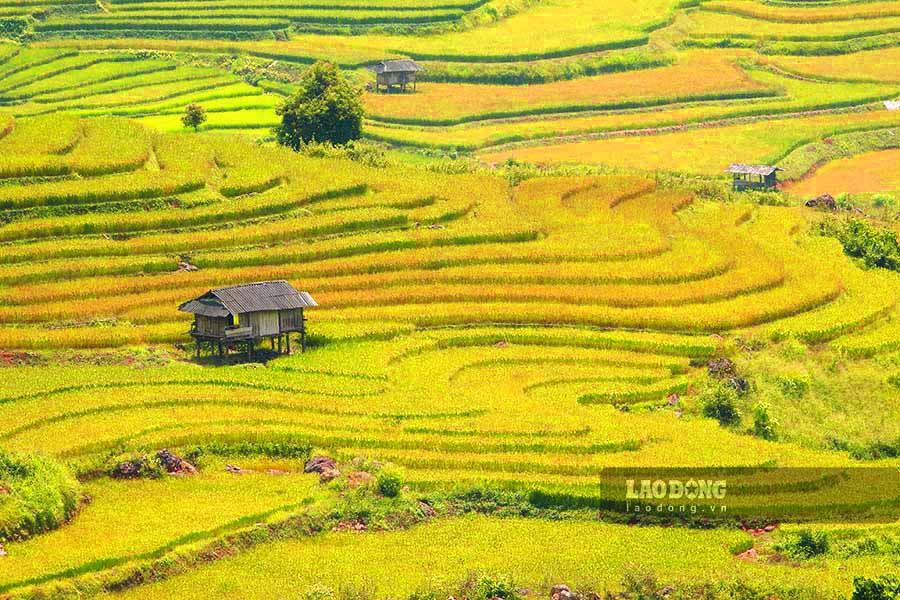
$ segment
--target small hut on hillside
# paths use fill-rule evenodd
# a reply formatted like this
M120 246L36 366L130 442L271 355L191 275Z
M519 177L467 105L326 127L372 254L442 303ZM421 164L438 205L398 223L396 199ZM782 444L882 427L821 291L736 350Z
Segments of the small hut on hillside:
M290 352L290 333L299 333L301 338L301 351L305 351L306 339L304 308L315 307L318 303L306 292L297 291L285 280L250 283L211 290L199 297L184 303L178 307L179 311L195 314L195 319L190 332L196 343L196 352L199 357L202 343L209 343L212 350L217 348L220 357L224 348L241 343L246 343L248 358L252 357L254 345L264 339L270 339L273 350L277 338L278 352L282 351L284 340L287 352Z
M376 85L375 89L376 93L380 91L383 85L386 92L392 92L398 88L402 92L407 91L407 87L410 83L414 92L416 88L417 73L425 70L413 60L404 59L402 60L387 60L369 67L369 70L375 73L376 77Z
M726 172L733 174L733 191L757 190L766 191L774 191L777 187L778 182L777 177L777 172L783 170L775 166L763 165L732 164Z

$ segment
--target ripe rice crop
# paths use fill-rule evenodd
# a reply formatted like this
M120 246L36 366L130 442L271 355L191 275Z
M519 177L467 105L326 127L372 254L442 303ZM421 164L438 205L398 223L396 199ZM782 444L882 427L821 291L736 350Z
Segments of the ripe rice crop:
M15 154L26 153L30 155L61 155L67 153L81 140L83 131L82 121L72 116L64 115L49 119L39 119L24 121L20 123L4 138L0 142L0 148L3 152L2 159L9 160L15 160Z
M896 167L900 158L900 150L893 149L870 152L847 158L838 158L820 167L808 177L790 186L791 193L804 197L812 197L838 189L852 194L886 192L900 190L900 173ZM894 143L900 144L900 140Z
M668 132L665 128L679 130L702 127L705 122L715 126L736 125L768 120L788 119L787 113L839 108L848 104L864 104L873 100L891 97L895 87L882 85L814 82L797 80L764 72L754 72L752 76L769 86L776 86L786 91L784 96L747 102L706 102L687 107L678 106L645 110L612 112L589 116L563 115L459 125L448 127L432 127L392 126L372 121L365 130L367 136L399 145L471 149L501 144L523 142L558 137L570 137L573 142L581 141L581 136L588 140L594 134L616 136L617 132L627 133L633 130L641 130L645 137ZM876 127L878 123L896 123L900 118L895 111L867 110L832 115L833 128ZM793 124L818 115L789 115Z
M847 356L858 358L866 358L900 349L900 323L898 323L896 312L889 314L885 321L878 321L864 329L842 337L831 343L830 347Z
M525 161L579 163L596 161L599 156L605 164L632 169L642 169L649 165L657 165L666 170L713 175L722 173L731 161L727 157L734 144L739 144L746 160L765 164L778 161L781 157L802 144L858 128L862 130L894 122L900 117L888 111L880 113L862 113L843 115L815 115L802 118L782 118L761 120L757 122L661 133L656 135L588 140L554 144L552 138L543 145L526 146L493 152L489 150L480 156L486 161L499 162L509 157Z
M65 154L58 153L58 148L41 148L41 144L52 143L57 144L61 141L44 135L51 131L59 131L58 127L66 127L67 119L55 117L40 118L28 121L28 125L23 125L21 136L30 136L34 141L28 145L38 151L32 155L12 154L0 160L0 179L4 178L49 175L62 175L76 173L83 176L100 175L138 169L150 157L151 145L145 130L126 121L114 120L98 120L82 124L76 120L77 127L72 130L72 135L77 137L74 147L65 147ZM8 143L21 143L21 137L17 136Z
M308 449L349 461L359 457L404 466L409 494L437 494L484 484L522 495L523 507L572 508L572 520L595 499L605 467L666 464L758 466L773 461L789 465L853 464L845 455L795 443L766 441L700 417L694 404L711 357L770 357L765 348L736 352L737 334L815 343L837 338L831 348L863 361L840 344L889 352L891 326L881 320L896 308L896 275L860 271L832 240L807 235L811 210L709 201L656 178L628 175L536 176L516 183L485 173L453 175L299 155L221 135L152 133L131 122L101 117L74 122L77 140L64 154L34 154L35 165L62 159L101 170L141 158L131 173L52 180L15 179L0 185L0 192L36 205L52 186L71 186L88 203L3 211L11 220L0 228L0 348L29 350L38 362L0 380L0 444L17 450L46 452L87 478L102 473L107 457L170 448L180 452L206 447L199 476L135 482L136 496L122 493L128 485L102 478L85 483L98 498L77 520L48 537L8 545L15 553L0 587L14 594L26 586L79 586L158 559L166 562L252 525L315 507L273 502L300 474L267 475L269 468L297 472ZM171 359L189 339L190 316L176 311L178 304L213 287L280 277L310 291L321 305L310 316L310 351L271 360L266 368L202 367ZM86 547L98 519L134 518L162 502L197 502L193 489L230 501L235 490L256 491L256 477L266 477L251 507L217 515L189 505L173 509L182 517L161 527L153 514L126 540L105 540ZM149 199L150 204L93 200L113 182L137 182L148 176L196 179L202 190ZM25 120L32 129L9 134L13 153L40 132L69 122L50 116ZM134 593L149 594L159 585L189 587L191 573L164 583L138 587ZM791 416L789 400L772 395L773 413ZM225 461L259 473L224 473ZM180 259L199 267L199 271L175 272ZM110 136L123 140L120 148L98 142Z
M161 60L133 61L113 60L109 61L97 62L87 67L61 73L54 76L50 74L39 81L20 86L7 93L8 98L27 98L57 93L65 90L78 89L89 83L102 82L157 72L174 68L175 64Z
M457 20L465 13L458 9L408 10L334 10L306 9L291 7L250 7L244 6L222 7L206 2L203 6L203 18L208 20L219 19L240 20L285 19L297 23L331 25L361 25L430 23ZM196 6L189 10L177 10L178 6L166 5L163 10L144 7L139 11L132 11L130 7L113 11L103 16L109 21L118 21L123 29L143 29L140 25L145 21L183 21L191 18Z
M31 62L26 68L19 69L12 73L7 73L0 84L0 98L8 99L14 96L15 90L22 86L34 83L44 78L60 75L87 68L103 61L105 57L95 54L73 54L71 55L63 55L52 60L36 60L36 64ZM126 55L119 59L128 59Z
M874 18L865 18L850 20L837 20L824 22L806 21L801 23L789 22L777 22L719 13L701 11L692 15L692 35L704 38L745 38L804 42L809 41L842 41L860 37L900 32L900 15Z
M452 124L467 121L521 115L637 107L688 101L772 95L765 87L747 77L745 73L717 53L690 55L675 65L645 71L626 72L526 87L466 84L423 84L419 93L402 96L371 94L365 98L372 118L384 122L436 124Z
M105 16L96 18L67 18L38 24L34 27L41 32L67 32L79 31L87 33L101 31L131 30L140 31L148 30L153 31L267 31L285 29L291 25L289 21L281 19L263 19L241 18L212 19L193 16L178 20L153 20L125 21Z
M821 79L852 81L900 82L898 71L900 67L900 48L887 48L838 56L822 57L787 56L772 59L779 67L791 72Z
M782 7L761 5L755 2L744 0L716 0L703 4L703 10L714 12L744 16L769 21L785 23L804 23L827 22L900 16L900 9L894 2L872 2L864 4L855 4L815 7Z
M153 85L189 81L197 81L216 78L221 74L212 69L186 67L177 69L168 68L150 73L130 74L124 72L123 77L108 81L93 81L87 82L75 90L68 90L49 92L30 99L36 104L49 105L80 99L110 92L119 92Z

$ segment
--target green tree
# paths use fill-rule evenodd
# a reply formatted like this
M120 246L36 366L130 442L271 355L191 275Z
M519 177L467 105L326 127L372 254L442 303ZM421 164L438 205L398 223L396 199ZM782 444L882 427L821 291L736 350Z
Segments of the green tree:
M207 117L205 109L197 103L192 103L186 106L184 115L182 117L182 122L185 127L193 127L196 132L200 125L207 120Z
M325 142L342 145L361 136L363 115L362 92L351 85L333 63L320 61L311 66L304 74L300 82L298 91L284 102L276 111L282 118L282 124L274 129L279 144L298 150L304 144L312 142Z
M774 440L777 436L776 430L777 426L777 420L772 417L770 413L771 408L767 403L759 402L752 408L754 420L752 431L755 436L768 440Z
M737 393L732 387L717 382L707 387L701 394L699 398L704 416L717 419L722 426L732 426L741 422L741 412L737 406Z

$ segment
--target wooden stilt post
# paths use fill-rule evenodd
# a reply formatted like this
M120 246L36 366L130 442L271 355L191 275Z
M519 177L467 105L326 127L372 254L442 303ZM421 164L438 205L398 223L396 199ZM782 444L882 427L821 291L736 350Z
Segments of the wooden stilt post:
M219 341L218 344L218 353L219 357L222 357L223 355L223 345L221 341Z
M196 357L198 358L200 357L201 343L200 339L198 337L196 340Z
M286 335L286 344L287 354L291 354L291 340L290 333L289 333L287 334Z
M248 340L247 345L247 359L248 361L252 359L253 342L252 340Z
M279 334L278 339L278 354L282 354L283 348L283 338L282 334Z
M274 337L270 337L270 349L274 351L275 347L275 341Z
M305 327L301 332L301 353L305 353L306 344L306 340Z

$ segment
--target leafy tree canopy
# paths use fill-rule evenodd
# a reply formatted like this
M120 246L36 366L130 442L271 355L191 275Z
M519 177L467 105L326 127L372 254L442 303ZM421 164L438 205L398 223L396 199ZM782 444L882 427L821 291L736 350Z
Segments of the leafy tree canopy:
M207 116L204 108L196 103L191 103L185 108L185 112L182 118L182 122L185 127L193 127L196 132L201 124L207 120Z
M276 110L282 118L282 124L275 129L276 138L279 144L298 150L303 145L311 142L328 143L342 145L361 136L364 111L362 105L361 90L354 88L344 77L335 64L321 61L311 66L306 72L300 82L298 91Z

